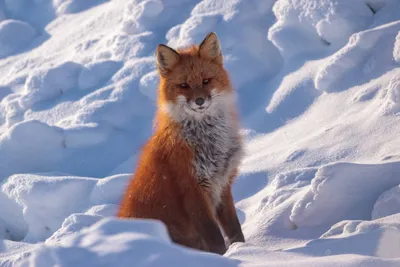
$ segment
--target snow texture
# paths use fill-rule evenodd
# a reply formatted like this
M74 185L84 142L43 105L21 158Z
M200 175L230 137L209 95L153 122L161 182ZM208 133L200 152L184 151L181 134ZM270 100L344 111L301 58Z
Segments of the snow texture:
M400 2L396 0L233 0L114 0L110 1L50 0L3 0L0 6L0 267L17 266L201 266L353 266L400 266L400 138ZM174 48L200 42L211 31L216 32L221 42L225 64L236 92L246 154L232 188L237 213L246 239L245 243L233 243L223 256L193 250L174 244L169 237L164 224L155 220L122 220L115 217L124 191L134 172L140 148L151 134L156 106L158 78L154 56L157 45L164 42Z
M172 244L164 225L157 221L146 220L134 222L111 219L106 219L92 225L92 226L81 231L80 234L63 238L58 244L44 244L40 246L24 260L17 262L15 266L43 266L43 267L56 265L69 266L126 266L132 264L132 258L135 262L135 266L176 266L180 265L201 266L236 266L236 261L222 258L212 254L206 253L201 254ZM80 217L77 221L83 223L84 219Z
M397 63L400 63L400 32L399 32L396 37L395 45L393 51L393 57Z
M32 42L36 35L35 29L28 24L21 21L13 20L2 20L0 23L0 58L8 56L26 47L30 43Z
M377 200L374 205L374 208L371 215L372 219L377 219L385 217L390 215L400 213L400 186L398 185L382 193Z

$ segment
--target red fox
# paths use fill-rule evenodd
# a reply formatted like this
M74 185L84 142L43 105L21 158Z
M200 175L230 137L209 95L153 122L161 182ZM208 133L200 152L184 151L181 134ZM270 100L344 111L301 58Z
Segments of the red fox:
M175 50L163 44L158 45L156 53L157 68L160 79L158 90L158 107L154 122L155 128L154 133L143 147L137 165L137 169L123 197L117 216L121 218L143 218L160 220L165 224L173 242L187 247L224 255L227 249L221 229L230 242L246 242L235 210L231 188L243 155L243 149L235 103L236 99L228 74L223 65L223 59L219 39L213 31L207 35L201 44Z

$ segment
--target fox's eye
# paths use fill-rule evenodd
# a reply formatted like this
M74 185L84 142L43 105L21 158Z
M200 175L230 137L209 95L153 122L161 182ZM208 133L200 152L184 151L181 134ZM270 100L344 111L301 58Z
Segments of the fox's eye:
M210 81L210 79L204 79L203 82L203 84L208 84Z
M185 89L189 88L189 85L186 83L182 83L181 82L180 87Z

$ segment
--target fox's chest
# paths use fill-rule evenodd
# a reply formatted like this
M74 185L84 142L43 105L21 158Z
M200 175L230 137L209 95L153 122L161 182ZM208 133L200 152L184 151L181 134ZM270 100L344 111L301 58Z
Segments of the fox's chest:
M242 147L239 141L239 134L228 119L224 117L213 118L212 116L199 121L186 121L184 125L184 135L195 153L193 165L198 181L199 185L210 191L215 206L219 203L221 196L222 190L228 183L231 175L240 162L242 154Z

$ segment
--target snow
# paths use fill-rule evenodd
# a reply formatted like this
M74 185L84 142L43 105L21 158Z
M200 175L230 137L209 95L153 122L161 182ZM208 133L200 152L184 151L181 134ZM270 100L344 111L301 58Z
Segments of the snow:
M89 64L80 72L78 80L78 85L81 90L86 90L97 86L104 83L108 80L121 68L121 64L118 62L110 60L100 61L95 63Z
M341 220L360 219L366 220L371 218L371 211L376 200L380 193L400 183L400 176L399 165L395 163L390 163L375 165L366 165L343 163L337 163L333 165L327 165L318 170L311 182L311 186L301 199L295 203L291 212L290 219L295 223L297 227L306 226L318 226L324 224L330 225ZM378 175L380 177L379 181L375 180ZM333 210L337 211L334 213L330 212ZM357 186L362 183L362 187ZM362 207L358 204L362 202Z
M129 0L90 1L66 0L4 0L0 7L0 266L181 266L389 266L400 266L400 138L400 13L398 0L277 0L226 0ZM151 134L156 102L158 78L154 56L155 49L160 42L175 47L199 42L211 31L215 31L220 39L225 62L238 96L238 105L247 153L232 189L238 216L246 239L245 243L233 243L224 256L192 250L172 243L163 223L151 220L120 220L115 217L123 192L134 172L140 148Z
M74 13L86 10L94 5L106 1L104 0L99 1L91 0L82 1L76 0L53 0L54 3L53 3L56 8L57 15L58 14L65 14Z
M0 23L0 57L5 57L10 55L24 48L35 38L36 34L35 29L28 24L20 21L12 20L2 20Z
M400 33L398 33L396 37L395 45L393 51L393 57L397 63L400 63Z
M373 78L378 77L389 70L395 67L396 62L392 62L393 54L393 46L396 36L400 29L400 22L395 22L381 26L359 33L354 34L350 39L347 45L333 55L327 64L321 68L317 75L315 80L316 88L331 92L354 86L354 82L360 82L367 81ZM357 66L363 66L363 68L357 68Z
M287 57L292 57L297 56L303 53L314 53L326 51L329 46L340 47L347 43L348 39L352 34L365 28L372 20L373 14L363 0L349 1L341 1L297 0L293 1L285 0L276 2L273 8L275 14L277 18L277 22L270 28L269 35L273 42L283 53Z
M135 266L175 266L183 264L193 266L236 266L236 261L222 258L211 254L202 254L180 248L172 243L163 224L153 221L124 222L113 219L105 219L81 231L79 235L75 235L64 238L58 244L44 244L40 246L31 254L25 259L17 263L15 266L52 266L56 265L69 266L126 266L132 264L132 258L135 262Z
M73 62L65 62L65 63L50 69L34 71L27 79L25 85L25 89L22 93L19 103L22 108L26 109L31 107L38 102L49 100L68 92L68 91L77 87L78 80L78 76L82 69L81 65Z
M400 213L399 211L400 193L400 185L398 185L382 193L377 200L374 205L374 207L371 216L372 219L377 219L381 218L395 214Z

